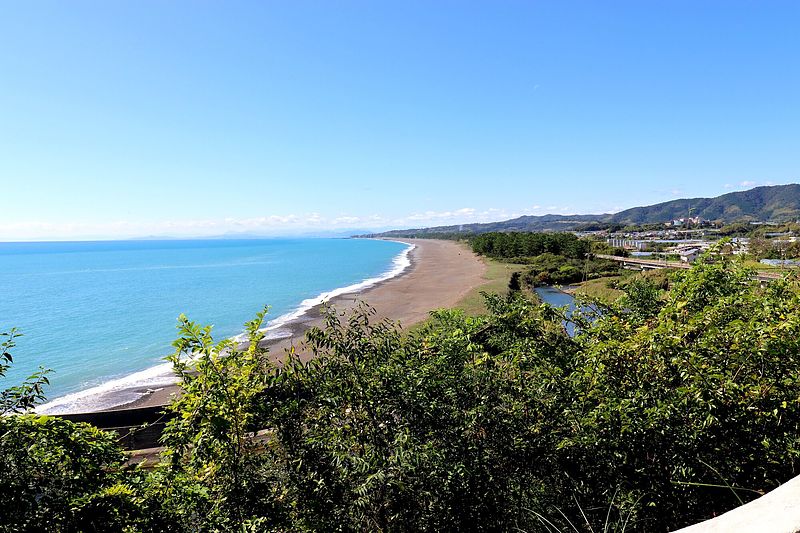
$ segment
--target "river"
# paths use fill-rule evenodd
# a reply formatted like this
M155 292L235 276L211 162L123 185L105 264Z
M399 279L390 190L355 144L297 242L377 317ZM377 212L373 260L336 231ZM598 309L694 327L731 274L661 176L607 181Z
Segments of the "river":
M560 307L567 306L569 316L576 308L573 296L553 286L544 286L535 288L535 292L540 297L542 301L547 303L555 307ZM570 322L565 322L565 326L567 331L570 336L574 336L574 325Z

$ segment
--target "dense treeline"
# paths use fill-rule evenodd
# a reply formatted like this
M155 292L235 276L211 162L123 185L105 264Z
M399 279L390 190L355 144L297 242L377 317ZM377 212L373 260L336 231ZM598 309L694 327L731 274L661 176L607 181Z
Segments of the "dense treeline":
M525 272L522 278L525 284L531 287L536 287L546 285L567 285L604 277L618 275L622 270L620 262L602 259L575 259L548 253L544 253L529 259L526 264L532 265Z
M306 362L291 354L283 366L271 365L259 345L262 314L246 326L253 343L242 351L226 341L214 344L210 330L183 319L173 361L186 392L168 408L176 413L164 436L165 454L160 466L150 471L127 467L112 438L87 426L30 414L0 417L0 529L15 531L546 531L545 522L572 532L568 521L587 530L665 531L716 515L771 489L796 474L800 445L800 292L796 280L777 281L764 288L751 281L752 272L736 263L700 263L676 274L668 289L640 280L628 284L621 302L605 305L596 302L569 318L577 324L577 336L566 335L563 311L513 295L488 297L488 315L470 319L458 311L438 310L421 330L406 334L362 308L347 316L330 313L326 328L308 334L309 349L317 356ZM25 410L36 393L34 381L3 396L7 410ZM181 354L195 354L196 368L185 367Z
M575 259L582 259L589 253L591 246L589 241L579 238L571 233L492 232L475 236L470 239L470 243L474 252L488 257L510 259L536 256L545 253L560 255Z
M593 258L593 252L612 253L618 251L604 243L582 239L571 233L531 233L527 232L507 233L496 232L479 235L469 239L473 250L479 254L515 263L531 265L520 277L520 281L530 287L553 284L570 284L618 274L620 270L619 263L611 261Z

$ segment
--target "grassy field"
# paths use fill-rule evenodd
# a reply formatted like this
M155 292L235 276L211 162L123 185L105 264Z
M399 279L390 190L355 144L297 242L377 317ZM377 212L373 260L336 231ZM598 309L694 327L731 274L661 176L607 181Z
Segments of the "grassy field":
M598 299L605 302L611 302L615 301L624 295L623 291L611 287L610 284L620 280L624 276L609 276L588 281L581 283L575 289L574 294Z
M670 269L660 269L641 272L633 271L622 271L620 275L604 277L581 283L574 291L576 295L579 294L595 298L610 303L615 301L624 295L624 291L610 286L627 282L636 278L641 278L646 279L655 284L660 286L665 287L670 277L674 270Z
M772 273L779 272L787 272L800 270L800 268L793 266L776 266L763 264L756 260L752 259L748 259L744 261L745 266L755 269L760 272L768 272Z
M486 258L483 258L487 265L487 269L484 275L486 283L474 289L458 302L455 307L462 309L469 315L474 316L486 312L486 308L484 304L484 297L479 293L483 292L501 294L505 294L508 289L508 285L511 275L515 272L520 272L526 269L526 265L521 265L505 263Z
M474 289L455 305L469 315L474 316L487 312L481 292L503 294L507 293L509 280L514 272L523 272L529 267L525 265L507 263L487 258L483 258L487 265L487 270L484 276L487 282ZM614 301L622 295L622 291L608 287L608 283L621 278L621 276L612 276L584 282L578 286L575 292L584 294L608 301Z

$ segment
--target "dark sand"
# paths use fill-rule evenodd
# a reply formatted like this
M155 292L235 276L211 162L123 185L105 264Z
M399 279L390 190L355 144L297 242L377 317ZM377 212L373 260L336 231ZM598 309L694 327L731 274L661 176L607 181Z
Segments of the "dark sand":
M484 275L486 268L484 262L463 245L452 241L417 239L397 239L417 246L410 252L411 266L401 275L373 286L359 293L344 294L336 297L323 304L312 309L299 319L281 326L282 331L291 330L291 336L287 338L265 341L273 358L280 359L291 346L299 347L308 328L323 325L322 311L325 304L340 311L346 311L353 308L360 300L375 308L378 318L387 318L407 327L425 320L431 310L455 306L469 291L485 282ZM170 396L179 390L176 384L151 392L131 403L113 409L163 405L169 402ZM146 391L134 389L142 394Z

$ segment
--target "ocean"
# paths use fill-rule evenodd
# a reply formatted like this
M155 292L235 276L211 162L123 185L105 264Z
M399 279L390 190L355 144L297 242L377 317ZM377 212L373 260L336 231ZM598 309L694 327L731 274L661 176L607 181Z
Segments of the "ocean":
M192 240L0 243L0 332L16 326L23 334L13 352L15 362L4 380L0 377L0 389L17 384L41 366L52 369L46 393L50 402L39 408L41 412L77 412L103 409L135 399L107 393L141 385L156 388L173 381L169 365L162 358L171 352L179 313L202 324L213 324L215 340L241 335L244 324L266 305L270 305L268 337L286 336L280 326L328 298L347 292L355 292L400 273L409 265L407 244L397 242L359 239L267 239L263 240Z

